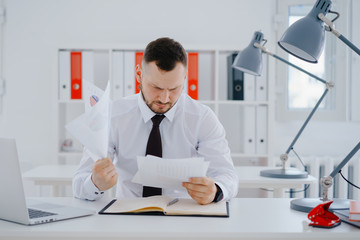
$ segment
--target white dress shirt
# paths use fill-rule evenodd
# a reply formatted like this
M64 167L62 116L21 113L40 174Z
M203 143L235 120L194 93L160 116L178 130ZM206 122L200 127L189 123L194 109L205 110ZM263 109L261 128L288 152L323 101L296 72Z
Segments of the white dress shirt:
M222 190L224 199L229 199L236 196L238 187L238 178L235 172L228 145L225 135L225 130L212 110L208 107L192 99L188 95L183 93L175 104L166 114L160 125L162 144L163 158L178 158L201 157L210 162L207 173ZM131 181L137 170L137 156L145 156L146 148L149 135L152 128L152 123L151 119L155 114L146 104L141 94L137 94L113 102L109 141L108 155L113 161L116 167L118 175L118 181L116 187L116 198L124 198L141 197L143 186ZM95 200L103 197L103 192L99 191L91 180L92 168L96 160L91 158L92 154L85 149L80 165L73 178L73 192L75 197L91 200ZM183 191L171 189L162 189L162 195L174 197L190 197L184 187Z

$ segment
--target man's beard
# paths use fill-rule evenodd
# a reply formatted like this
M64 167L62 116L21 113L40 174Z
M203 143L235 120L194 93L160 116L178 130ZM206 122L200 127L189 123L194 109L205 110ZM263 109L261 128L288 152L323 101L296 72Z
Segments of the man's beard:
M172 106L173 105L169 102L164 104L160 102L152 102L150 103L145 100L145 101L147 105L154 113L159 114L163 114L170 110ZM156 108L156 104L159 104L167 106L168 107L165 107L161 109L160 110L157 106Z
M149 102L145 97L142 91L141 92L142 96L146 104L154 113L159 114L163 114L170 110L172 107L174 105L170 103L172 102L162 103L158 101ZM163 108L164 110L159 109L161 110L160 111L156 110L154 106L156 104L160 104L168 106L168 108ZM140 88L141 90L141 86L140 84Z

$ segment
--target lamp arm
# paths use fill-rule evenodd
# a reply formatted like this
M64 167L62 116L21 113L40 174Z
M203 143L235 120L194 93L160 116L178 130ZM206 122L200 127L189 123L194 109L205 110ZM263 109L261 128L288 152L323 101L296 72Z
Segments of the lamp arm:
M263 46L257 43L254 43L254 46L260 49L265 53L291 66L308 75L325 84L326 84L326 88L324 92L312 110L300 129L290 145L287 150L286 153L281 155L280 158L282 160L283 164L282 168L285 168L285 162L287 161L289 152L290 152L300 136L307 125L323 100L328 92L330 88L334 87L334 85L332 82L328 82L305 70L280 57L275 54L270 52Z
M300 66L295 65L288 61L282 58L275 54L268 51L265 47L260 45L261 44L255 43L254 42L254 46L261 49L262 51L263 52L289 65L306 74L325 84L328 84L328 82L309 72L304 69L299 67Z
M321 13L318 15L319 19L320 19L329 26L331 32L348 46L359 55L360 55L360 49L358 48L350 41L340 33L337 31L336 31L333 23L330 19L326 18L324 14L322 13Z
M320 179L320 184L322 188L322 191L321 196L322 196L321 200L325 201L329 200L328 195L328 190L333 184L333 180L336 175L348 162L355 154L360 148L360 141L351 151L340 163L330 174L329 176L325 176Z
M359 55L360 55L360 49L355 46L355 45L342 35L340 35L339 38L341 40L348 46L353 50Z
M337 173L342 169L355 154L360 148L360 141L351 151L342 161L330 174L330 175L333 179Z
M289 153L292 149L298 139L309 122L314 114L325 97L329 90L329 88L326 88L324 92L316 104L307 118L300 129L292 142L288 148L286 152L286 154L290 154Z

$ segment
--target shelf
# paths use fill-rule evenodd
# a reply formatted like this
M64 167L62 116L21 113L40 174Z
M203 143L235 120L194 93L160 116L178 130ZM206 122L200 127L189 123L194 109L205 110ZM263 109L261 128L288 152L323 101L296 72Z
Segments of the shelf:
M58 151L58 156L69 157L79 157L80 155L80 158L83 154L83 152L64 152L60 151L59 153Z
M66 104L71 103L75 103L80 104L78 103L84 104L84 102L81 98L81 100L58 100L58 103L62 103Z
M198 101L204 104L215 104L232 105L245 105L243 106L251 105L255 106L264 105L269 105L269 102L265 101L252 101L234 100L223 100L219 101L211 100L200 100Z
M253 154L237 153L233 153L232 152L231 157L236 158L267 158L270 157L266 154Z

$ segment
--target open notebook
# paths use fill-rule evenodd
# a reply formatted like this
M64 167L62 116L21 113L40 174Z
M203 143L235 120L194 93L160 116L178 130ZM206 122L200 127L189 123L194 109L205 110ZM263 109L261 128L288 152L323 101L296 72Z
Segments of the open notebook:
M220 217L229 217L228 203L226 201L222 201L205 205L201 205L192 199L180 198L175 202L173 198L168 197L164 196L154 196L150 197L144 198L118 199L113 200L98 213L101 214L129 214L152 215L184 216L197 216ZM173 201L173 204L170 205L168 204Z

